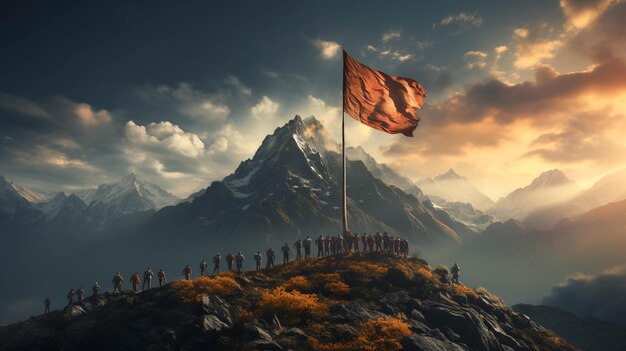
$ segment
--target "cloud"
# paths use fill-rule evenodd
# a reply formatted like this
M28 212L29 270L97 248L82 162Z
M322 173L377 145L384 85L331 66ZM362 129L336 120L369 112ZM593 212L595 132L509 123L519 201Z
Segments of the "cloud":
M204 153L204 144L196 134L186 132L178 126L166 121L155 123L151 123L147 126L138 125L132 121L128 121L125 126L125 134L127 138L131 143L141 147L143 146L161 151L162 150L167 150L175 152L182 156L196 158Z
M489 55L485 52L481 51L470 51L463 54L467 62L467 68L471 70L474 69L482 69L486 68L487 64L486 59Z
M544 23L532 28L518 28L514 30L513 39L515 43L515 54L516 58L514 62L515 67L521 69L530 68L536 65L554 57L557 53L557 51L563 44L561 40L555 37L554 29Z
M231 75L226 78L225 83L232 86L238 90L241 94L249 96L252 94L252 89L243 84L237 77Z
M544 304L559 307L582 316L589 315L608 321L621 324L626 325L626 266L620 266L595 275L576 275L568 279L560 285L553 287L551 292L543 301Z
M80 103L75 105L73 112L78 119L83 124L87 126L94 127L103 124L107 124L112 122L112 118L109 112L103 109L96 111L89 105L84 103Z
M331 105L324 100L315 96L309 95L306 101L306 106L301 109L309 114L314 115L324 126L331 134L335 141L341 140L341 128L338 128L341 124L342 111L340 107ZM367 142L371 137L373 129L358 122L346 114L346 139L346 145L353 146L361 145Z
M476 28L481 26L483 22L483 18L476 13L470 14L465 12L461 12L457 14L445 17L437 23L433 24L433 28L437 27L455 25L462 29L470 28L474 27Z
M341 49L341 45L336 42L319 39L317 39L312 42L320 51L320 56L325 59L331 59L339 55Z
M408 61L409 60L413 58L413 54L404 54L396 50L385 50L380 52L380 56L385 57L389 57L400 62Z
M560 0L560 6L566 17L568 26L571 28L578 29L585 28L595 21L615 0Z
M393 39L396 39L401 37L401 32L397 30L391 30L393 31L389 31L383 34L381 39L383 43L387 43L389 41Z
M274 101L267 96L263 96L259 102L251 108L250 112L253 118L259 119L262 118L273 117L278 110L280 106L280 104Z
M0 108L17 112L17 113L28 116L44 118L51 118L52 116L43 108L40 105L33 101L20 96L12 95L0 92Z

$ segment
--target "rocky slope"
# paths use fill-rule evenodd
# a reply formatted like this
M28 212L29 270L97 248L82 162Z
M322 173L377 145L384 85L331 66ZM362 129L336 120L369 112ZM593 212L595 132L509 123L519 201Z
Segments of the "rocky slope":
M454 350L574 350L571 346L525 316L515 312L484 290L476 291L461 285L453 285L435 275L423 260L415 259L402 259L382 254L372 254L365 256L336 257L297 261L259 272L247 272L240 275L225 273L212 278L203 277L190 281L176 281L166 286L139 293L128 292L118 295L105 294L51 313L31 318L23 322L0 327L0 350L174 350L209 349L232 350Z
M545 306L541 305L529 305L521 304L513 306L514 311L528 315L537 322L549 328L568 341L583 351L593 351L597 350L610 351L621 351L626 350L626 327L621 325L614 324L589 316L581 317L556 307Z

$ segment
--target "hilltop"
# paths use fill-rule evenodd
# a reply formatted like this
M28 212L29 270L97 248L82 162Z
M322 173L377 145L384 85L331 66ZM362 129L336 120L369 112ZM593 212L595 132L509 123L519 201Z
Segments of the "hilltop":
M246 272L240 275L228 272L212 277L202 277L189 281L175 281L165 286L138 293L127 292L117 295L105 294L51 313L0 328L0 344L3 350L31 349L36 350L204 349L293 350L575 350L566 343L525 316L515 312L485 290L451 284L443 279L422 260L415 258L403 259L386 254L371 253L364 256L329 257L297 261L256 272Z

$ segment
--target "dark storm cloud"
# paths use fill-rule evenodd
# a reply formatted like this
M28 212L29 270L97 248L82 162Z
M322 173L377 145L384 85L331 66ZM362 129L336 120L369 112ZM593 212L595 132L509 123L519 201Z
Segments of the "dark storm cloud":
M547 305L556 306L580 315L591 315L604 320L626 325L626 267L620 267L609 271L592 276L575 276L568 279L564 284L554 287L549 295L544 299L543 303Z

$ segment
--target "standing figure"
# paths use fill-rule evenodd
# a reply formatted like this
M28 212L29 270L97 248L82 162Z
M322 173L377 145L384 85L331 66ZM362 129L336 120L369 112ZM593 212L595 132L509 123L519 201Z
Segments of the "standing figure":
M68 303L68 305L71 305L73 302L75 293L73 287L68 293L66 299L67 297Z
M301 252L302 246L302 242L299 238L294 244L294 248L296 249L296 260L300 260L302 257ZM285 263L284 261L283 263Z
M206 260L202 260L199 266L200 270L200 276L205 276L206 270L207 272L208 264L206 261Z
M232 268L234 260L234 255L230 252L229 252L226 258L227 260L228 270L231 271L232 271Z
M84 300L85 291L84 290L82 287L79 287L76 292L77 298L77 302L80 303Z
M275 254L272 248L270 247L269 247L266 252L266 253L267 258L266 269L272 268L274 265Z
M101 289L101 287L98 282L95 282L93 286L92 287L93 296L96 297L98 297L100 293Z
M137 272L133 275L132 275L131 279L133 291L136 292L138 291L138 287L140 283L140 278L138 273Z
M359 243L360 239L358 233L354 233L353 241L354 249L355 247L355 252L360 252L359 247ZM364 234L365 236L365 233Z
M115 276L113 278L112 282L114 286L113 290L113 294L115 294L117 292L122 293L122 286L123 278L120 273L121 272L117 272Z
M142 291L144 290L146 285L147 285L149 290L151 288L151 284L153 277L153 273L151 269L151 267L150 267L144 272L143 276Z
M318 257L323 257L324 255L324 245L325 239L323 235L320 235L319 238L316 239L315 243L318 249L317 256Z
M459 284L459 278L460 270L461 270L458 264L456 263L454 263L450 270L452 275L452 282L458 284Z
M242 268L244 260L244 257L241 251L239 251L235 258L237 270L238 273L241 273Z
M159 273L158 271L159 287L162 287L163 284L167 284L167 279L166 274L163 269L160 269Z
M289 255L290 249L288 244L286 243L281 247L281 251L283 254L283 264L289 262Z
M50 296L47 296L44 300L45 314L50 313L51 309L51 301L52 303Z
M305 259L311 258L310 257L311 253L312 239L308 236L307 236L303 243L304 248L305 252Z
M213 257L214 268L213 273L213 275L218 274L220 273L221 255L222 254L218 253Z
M325 237L324 244L324 256L329 256L330 254L330 250L331 238L329 234Z
M362 244L364 253L367 252L368 244L367 246L369 237L365 232L361 237Z
M191 280L192 272L192 270L189 264L188 263L184 269L183 268L182 274L184 275L184 279L187 280Z
M256 271L259 271L261 268L261 264L262 256L259 251L256 251L255 255L254 253L254 258L256 265Z
M382 249L382 236L380 232L377 232L375 235L375 240L374 238L376 249L376 251L381 251Z

